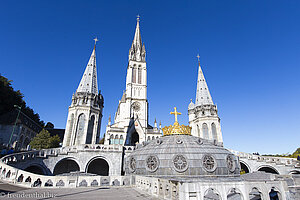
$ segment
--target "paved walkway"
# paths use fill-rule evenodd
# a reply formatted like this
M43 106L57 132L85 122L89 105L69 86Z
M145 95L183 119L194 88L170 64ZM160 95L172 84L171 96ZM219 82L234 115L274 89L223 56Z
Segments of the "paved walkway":
M86 188L31 188L29 189L15 186L10 184L0 183L0 200L5 199L44 200L89 200L158 200L158 198L155 198L135 188L131 187L96 187L90 188L92 187Z

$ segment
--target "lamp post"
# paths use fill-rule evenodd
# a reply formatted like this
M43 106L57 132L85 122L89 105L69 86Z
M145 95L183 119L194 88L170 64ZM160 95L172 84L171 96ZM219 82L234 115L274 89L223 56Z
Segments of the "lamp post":
M8 143L8 147L10 147L12 137L16 126L17 121L19 117L21 111L21 107L17 105L14 105L15 108L18 108L18 112L17 116L13 129Z

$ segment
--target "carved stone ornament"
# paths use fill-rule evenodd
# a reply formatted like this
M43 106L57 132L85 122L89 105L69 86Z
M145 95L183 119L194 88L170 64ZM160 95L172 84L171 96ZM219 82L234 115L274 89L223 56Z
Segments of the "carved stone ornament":
M216 161L214 157L210 155L204 155L202 161L203 166L206 171L211 172L215 171L215 170L217 166L217 165Z
M158 168L159 165L159 161L158 157L154 155L151 155L147 157L146 160L146 169L151 172L155 172Z
M140 111L141 107L140 103L138 102L134 102L132 105L132 107L133 111L137 112Z
M226 159L227 166L230 172L234 172L235 170L235 164L234 159L232 155L228 155Z
M204 144L203 143L203 140L200 138L198 138L196 142L200 145Z
M174 169L179 172L183 172L187 170L188 169L188 165L187 158L185 156L181 155L176 155L173 157L173 161Z
M131 157L129 161L129 167L132 173L133 172L136 170L136 161L134 157Z

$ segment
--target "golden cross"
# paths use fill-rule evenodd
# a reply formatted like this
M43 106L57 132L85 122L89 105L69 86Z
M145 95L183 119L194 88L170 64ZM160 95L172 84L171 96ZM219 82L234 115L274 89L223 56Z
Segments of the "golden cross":
M200 55L198 53L196 57L198 58L198 62L200 62Z
M181 115L181 113L179 112L177 112L177 108L175 106L174 108L174 112L170 112L170 114L174 114L175 116L175 122L178 122L177 117L177 115Z

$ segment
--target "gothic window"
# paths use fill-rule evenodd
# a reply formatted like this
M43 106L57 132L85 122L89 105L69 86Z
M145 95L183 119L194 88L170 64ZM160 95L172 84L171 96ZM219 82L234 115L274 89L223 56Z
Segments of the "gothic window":
M109 141L110 144L114 144L114 137L115 136L111 135Z
M142 74L142 69L140 68L138 68L138 84L141 84Z
M197 132L199 138L200 136L200 129L198 124L197 126Z
M94 126L95 117L96 116L92 115L90 121L89 119L88 129L87 133L86 144L90 144L92 143L92 139Z
M150 140L150 136L148 136L147 139L148 142Z
M77 142L76 141L75 145L80 143L80 141L84 133L85 120L85 116L84 114L80 114L78 118L76 133L76 135L75 139Z
M218 140L216 127L215 123L212 123L211 127L212 129L212 135L214 140Z
M134 67L132 71L132 83L136 83L136 68Z
M74 120L74 114L71 114L71 116L69 120L69 131L67 137L66 145L69 146L70 144L71 137L73 128Z
M115 139L114 144L119 144L119 139L118 135L115 135Z
M119 145L120 143L122 146L124 139L122 134L120 137Z
M202 126L203 138L208 139L209 139L208 131L208 127L206 123L203 123Z

